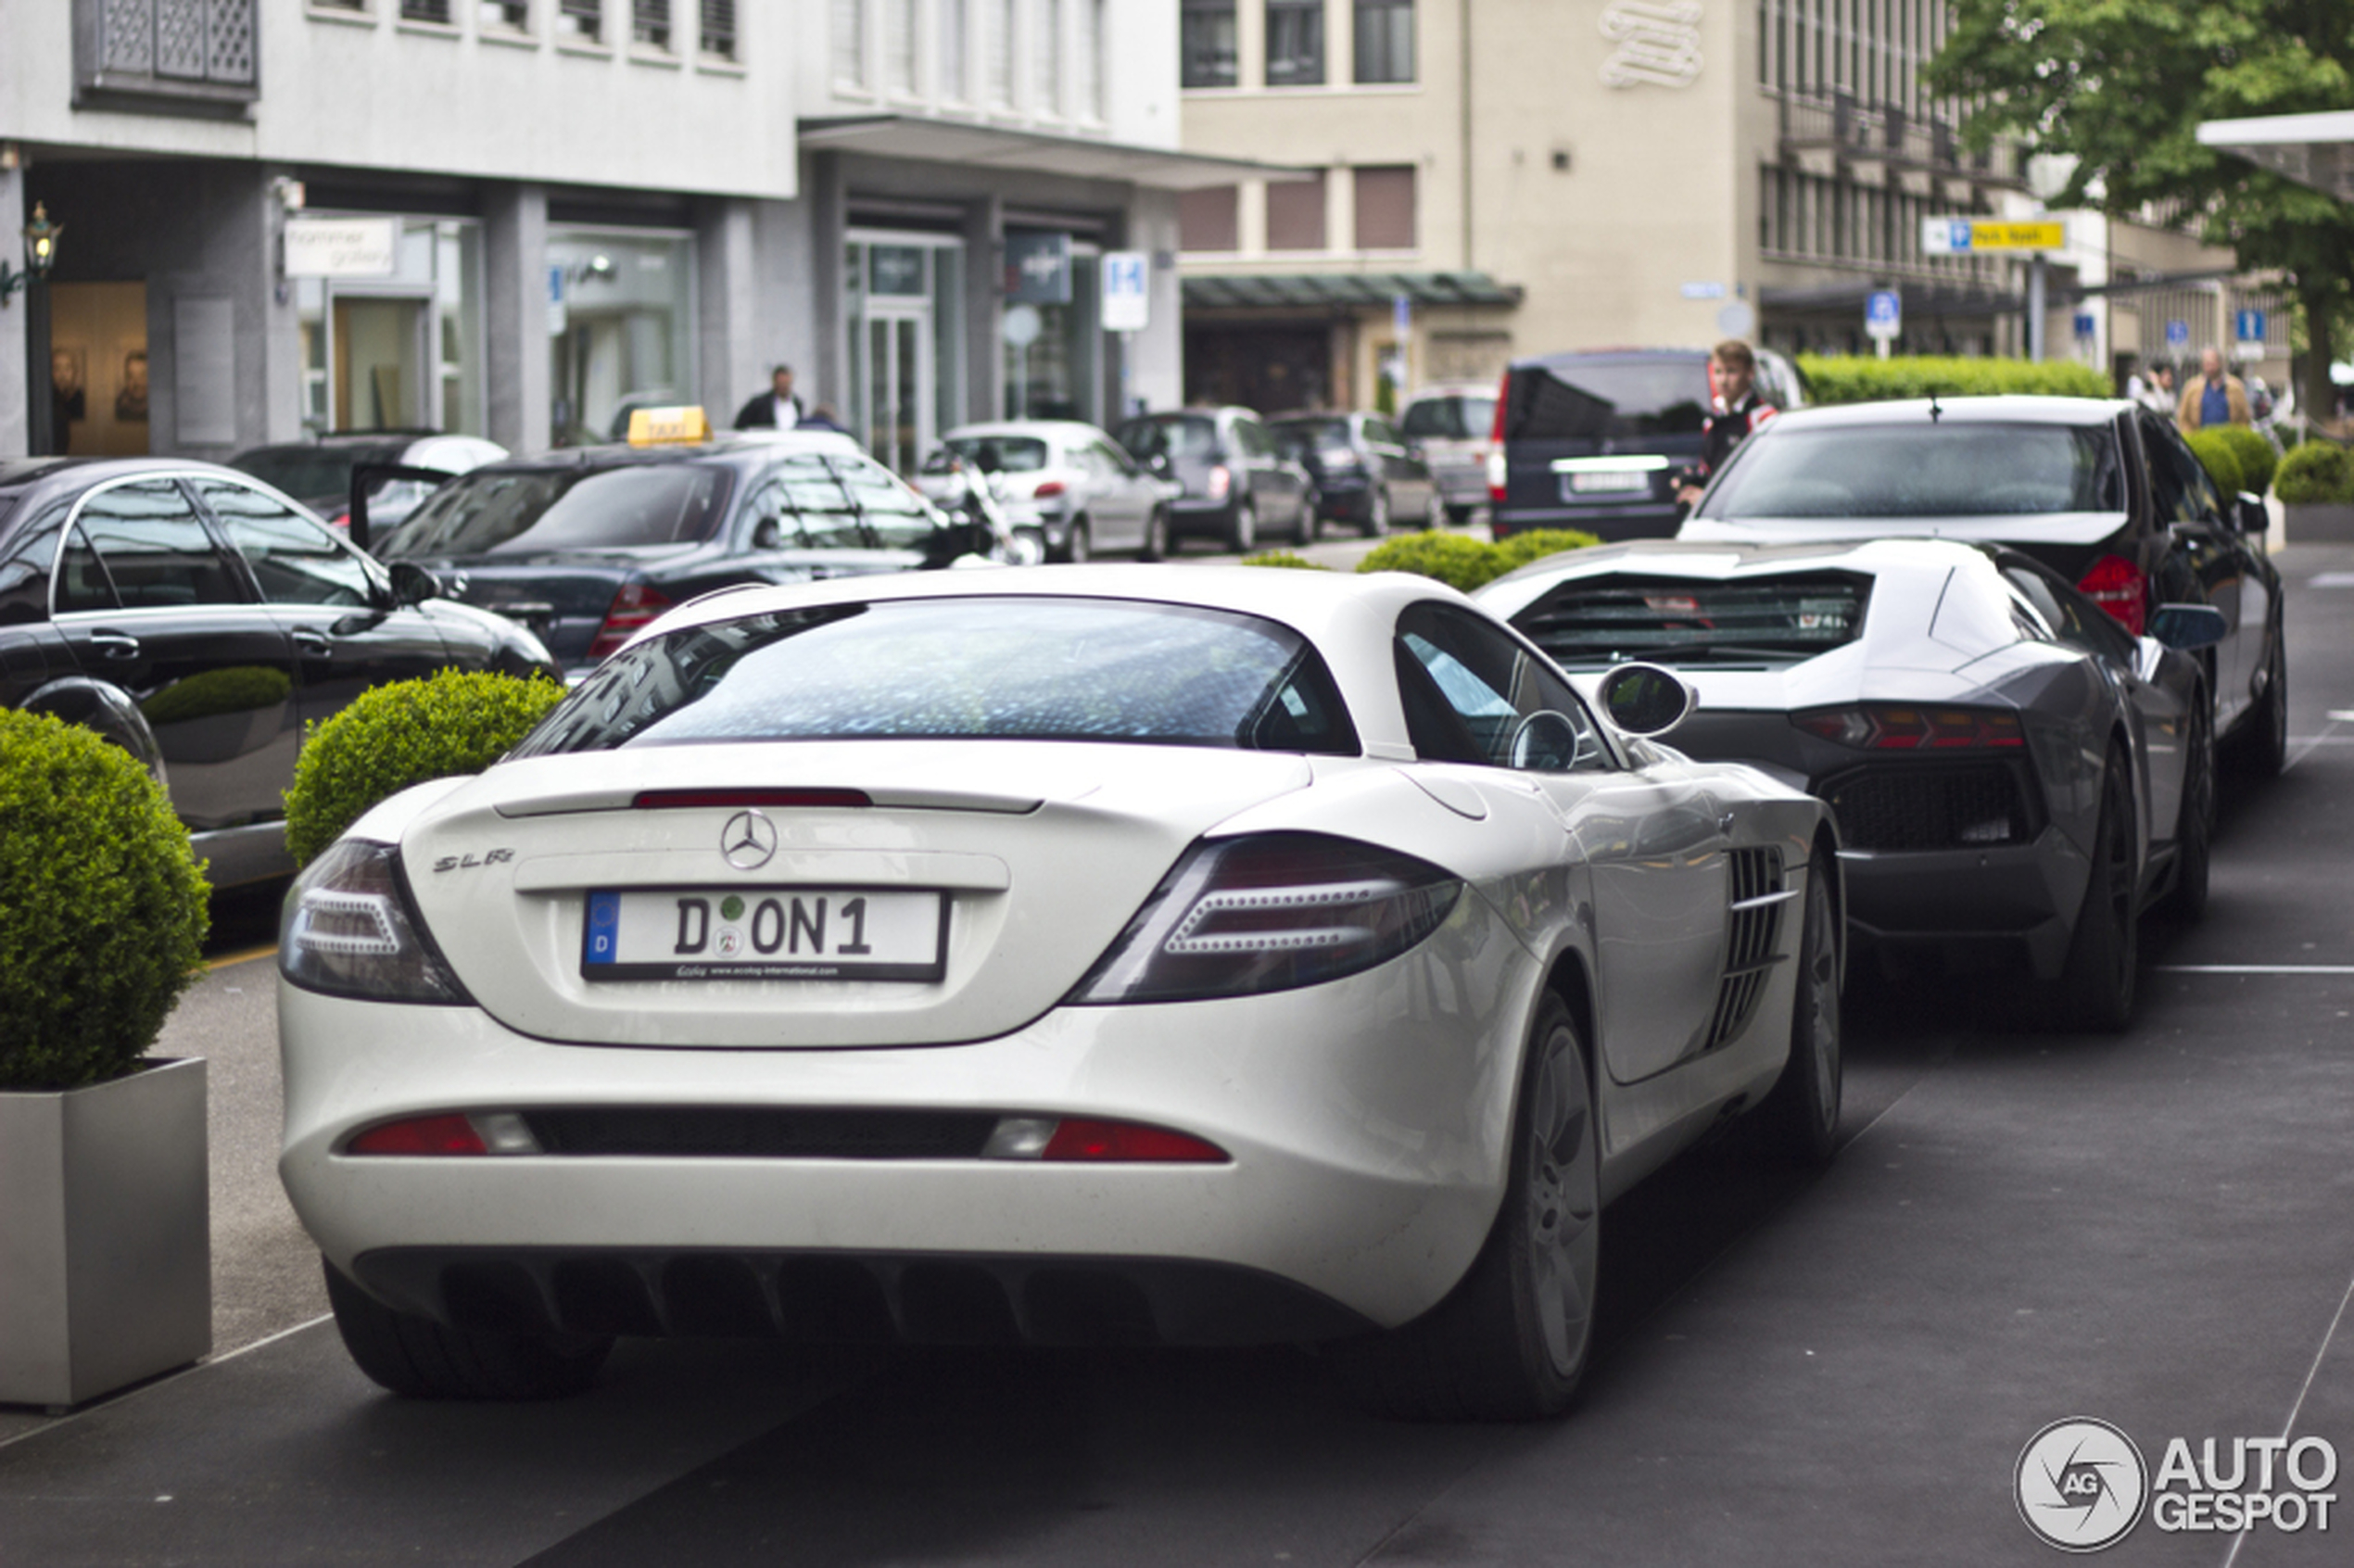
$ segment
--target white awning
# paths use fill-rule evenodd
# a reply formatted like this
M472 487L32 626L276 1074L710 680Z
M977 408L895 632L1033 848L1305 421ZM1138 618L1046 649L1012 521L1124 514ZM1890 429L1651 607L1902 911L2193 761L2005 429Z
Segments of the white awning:
M2202 122L2196 133L2199 144L2239 156L2275 172L2345 200L2354 201L2354 109Z
M1187 190L1233 184L1245 178L1284 182L1311 178L1314 170L1143 146L1082 137L1047 134L905 115L879 115L799 121L798 141L803 149L847 151L889 158L943 162L1131 183L1162 189Z

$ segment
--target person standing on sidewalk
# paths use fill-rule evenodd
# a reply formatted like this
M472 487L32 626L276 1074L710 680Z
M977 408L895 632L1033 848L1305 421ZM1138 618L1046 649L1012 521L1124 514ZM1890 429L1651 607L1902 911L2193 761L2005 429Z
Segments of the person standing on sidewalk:
M795 428L803 417L800 400L793 391L793 372L789 364L778 364L773 369L771 391L755 395L746 402L737 414L734 424L735 430Z
M1755 356L1750 346L1740 339L1728 339L1715 346L1708 369L1715 394L1715 411L1703 424L1701 459L1696 471L1678 487L1677 500L1687 508L1697 501L1704 487L1740 442L1779 411L1760 398L1755 390Z
M2202 374L2184 388L2176 413L2177 424L2185 433L2229 424L2250 427L2252 421L2249 401L2243 383L2225 370L2220 349L2209 346L2202 354Z

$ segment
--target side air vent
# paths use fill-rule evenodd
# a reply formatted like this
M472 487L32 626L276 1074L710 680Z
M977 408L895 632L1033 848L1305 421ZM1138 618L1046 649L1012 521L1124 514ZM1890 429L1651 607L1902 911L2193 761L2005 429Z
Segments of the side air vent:
M1770 971L1776 962L1781 911L1788 899L1779 851L1772 847L1736 849L1729 854L1729 917L1726 964L1703 1050L1712 1050L1739 1036L1753 1017Z

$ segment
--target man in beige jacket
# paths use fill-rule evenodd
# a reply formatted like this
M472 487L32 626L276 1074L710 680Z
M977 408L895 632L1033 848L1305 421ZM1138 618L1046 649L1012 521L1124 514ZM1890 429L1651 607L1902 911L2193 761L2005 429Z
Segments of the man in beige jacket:
M2202 373L2184 387L2176 413L2178 425L2185 433L2229 424L2246 427L2252 424L2249 403L2243 382L2226 373L2220 350L2211 347L2202 352Z

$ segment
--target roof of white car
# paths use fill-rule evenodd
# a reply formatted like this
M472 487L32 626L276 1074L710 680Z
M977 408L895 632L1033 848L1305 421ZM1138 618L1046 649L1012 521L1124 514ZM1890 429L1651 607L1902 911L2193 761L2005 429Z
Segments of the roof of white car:
M1083 422L1054 420L1013 420L966 424L951 429L943 436L943 440L970 437L1012 436L1056 436L1068 440L1095 438L1108 439L1104 430Z

